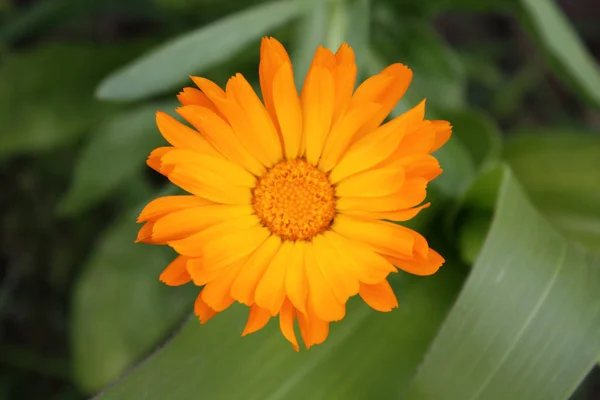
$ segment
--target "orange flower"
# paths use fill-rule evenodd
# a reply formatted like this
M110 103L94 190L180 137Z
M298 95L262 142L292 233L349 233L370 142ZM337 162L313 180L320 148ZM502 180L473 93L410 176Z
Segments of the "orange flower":
M416 275L434 274L444 261L419 233L385 220L407 221L430 203L423 204L427 183L442 173L438 162L431 154L449 139L452 130L449 122L424 120L424 101L406 113L381 125L408 87L413 72L402 64L393 64L355 88L356 69L354 54L349 45L343 44L335 54L321 47L317 50L300 95L295 86L290 58L281 44L273 38L262 39L259 72L264 104L240 73L229 79L225 91L205 78L191 77L200 90L186 87L179 96L182 106L176 110L193 128L188 127L164 113L157 113L157 127L171 146L156 148L148 158L148 164L191 195L160 197L147 205L137 220L145 223L138 234L138 242L170 245L179 255L159 276L164 283L175 286L190 282L203 287L194 306L202 324L237 301L250 307L248 321L242 336L259 330L277 315L283 335L298 350L294 329L296 319L306 348L325 341L330 322L344 319L347 299L357 294L376 311L389 311L399 305L386 277L398 268Z

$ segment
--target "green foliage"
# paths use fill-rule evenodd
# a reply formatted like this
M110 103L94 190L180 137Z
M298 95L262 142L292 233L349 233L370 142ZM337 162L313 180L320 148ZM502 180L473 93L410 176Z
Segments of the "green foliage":
M518 179L525 185L534 203L549 220L566 236L600 252L600 141L596 134L587 132L549 131L522 130L507 142L504 156L513 168Z
M121 186L129 183L145 165L144 161L147 156L155 148L167 144L157 130L154 117L157 110L173 110L177 105L176 101L144 105L135 109L122 112L101 124L81 153L75 167L73 181L69 190L59 205L59 212L64 215L71 215L76 214L96 204L110 195Z
M33 356L0 342L0 398L54 398L54 393L16 392L13 382L31 382L41 374L73 382L63 398L82 398L73 387L88 394L102 390L97 399L389 399L423 400L568 399L579 385L582 400L586 387L580 385L600 358L600 142L594 113L600 104L600 74L593 56L557 3L549 0L434 0L426 2L383 0L137 0L133 1L41 0L26 7L0 0L0 176L3 181L0 204L8 216L0 220L0 249L7 249L7 279L0 281L0 321L13 315L40 315L21 311L23 279L40 279L26 298L51 298L37 288L65 286L58 322L71 349L56 360ZM168 247L136 244L136 215L148 200L174 191L174 187L160 191L165 180L144 166L149 152L165 143L154 123L156 109L174 114L176 92L190 84L188 75L204 75L222 85L231 74L240 70L258 90L259 39L272 34L284 43L293 60L296 85L300 90L315 50L320 44L334 51L344 41L355 48L359 82L392 63L401 62L413 69L413 83L390 116L397 116L427 98L427 119L445 119L453 125L452 139L435 154L445 172L428 187L431 206L405 225L416 228L448 261L434 277L417 277L402 272L389 278L401 305L391 313L376 313L357 299L349 301L346 318L332 325L327 342L297 354L280 334L278 320L248 337L240 338L249 310L237 305L202 326L191 314L198 286L166 287L157 278L175 255ZM30 271L32 253L42 253L48 260ZM528 28L534 43L524 43L516 24ZM28 241L33 231L43 244ZM39 375L20 375L27 367ZM5 278L3 252L0 278ZM5 375L4 364L15 366Z
M127 100L137 100L167 91L184 82L190 74L198 74L227 60L248 44L253 42L273 29L288 22L298 14L299 5L291 0L281 0L244 10L197 30L186 34L173 40L121 69L110 76L98 87L97 96L102 99Z
M52 149L71 143L88 129L114 111L115 107L98 101L93 98L93 89L101 77L140 51L138 46L126 46L118 47L110 46L96 47L76 45L47 45L32 51L11 55L4 60L0 67L0 117L2 123L2 134L0 138L0 158L15 153L28 153ZM38 73L41 67L45 73Z
M359 300L348 303L348 315L343 322L332 324L330 338L322 345L296 353L281 335L277 321L271 321L268 327L243 339L239 338L247 317L247 309L241 306L231 309L202 326L193 318L176 337L151 359L122 381L100 395L101 400L136 398L142 389L147 399L188 399L200 393L208 398L223 399L281 399L392 398L399 388L407 386L414 370L443 318L458 288L462 275L460 265L450 264L436 277L428 280L416 279L405 274L398 280L396 287L401 307L390 314L374 313Z
M600 106L600 72L593 58L588 52L573 28L554 2L550 0L521 0L525 17L543 48L554 61L553 66L557 67L557 76L564 79L567 83L571 83L577 86L576 93L589 100L596 108Z
M174 253L167 248L133 243L139 228L134 221L141 208L137 206L123 215L99 238L97 246L75 287L72 323L73 353L76 379L79 385L87 391L94 392L109 384L134 363L151 351L157 342L165 340L190 308L195 292L193 286L174 290L158 282L158 275L174 257ZM145 199L152 198L146 194Z
M600 341L597 334L600 329L600 258L590 255L562 238L533 207L508 169L501 184L493 223L484 245L456 302L423 361L407 395L407 400L438 399L567 399L600 356Z

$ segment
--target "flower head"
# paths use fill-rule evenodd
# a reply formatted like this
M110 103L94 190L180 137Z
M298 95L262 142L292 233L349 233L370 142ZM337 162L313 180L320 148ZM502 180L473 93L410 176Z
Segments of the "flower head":
M448 122L424 120L425 102L389 122L382 123L409 86L413 72L402 64L393 64L355 88L356 68L353 50L344 43L335 54L321 47L317 50L299 96L295 85L291 62L283 46L273 38L262 39L259 72L263 102L240 73L228 80L225 91L205 78L191 77L198 88L185 88L178 97L183 107L176 110L192 127L183 124L164 113L157 113L157 127L171 146L157 148L149 155L148 164L191 195L161 197L147 204L137 220L144 223L137 241L170 245L179 255L159 276L164 283L175 286L191 282L202 288L194 306L202 324L237 301L251 308L243 335L262 329L272 317L278 317L282 334L299 350L293 326L297 320L306 348L326 340L330 322L343 319L347 300L357 294L376 311L389 311L399 305L386 277L399 269L418 275L434 274L444 261L419 233L391 221L408 221L429 205L424 203L427 183L442 173L438 162L431 154L449 139L452 130Z

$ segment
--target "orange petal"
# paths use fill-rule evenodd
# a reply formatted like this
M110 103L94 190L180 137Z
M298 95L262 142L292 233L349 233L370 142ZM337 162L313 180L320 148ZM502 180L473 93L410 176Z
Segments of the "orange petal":
M424 115L425 103L421 102L419 105L389 122L381 126L371 133L361 139L354 142L331 173L330 178L331 182L335 184L344 178L361 171L367 170L385 160L393 153L400 143L408 128L422 119Z
M294 159L299 156L302 136L302 109L294 81L293 73L291 63L284 63L279 69L275 75L273 82L273 100L278 124L282 136L286 159Z
M293 305L296 308L302 313L306 313L306 301L308 293L308 286L305 269L305 263L304 259L305 255L305 248L306 242L302 241L296 241L289 260L285 280L286 295Z
M219 237L214 236L206 242L206 246L203 249L205 263L208 270L214 270L225 266L251 254L260 247L260 246L270 235L269 230L259 225L255 225L250 228L226 232Z
M290 301L286 299L281 309L280 314L280 329L285 338L291 343L294 349L298 352L299 348L297 340L295 335L294 328L295 310L293 306Z
M149 221L142 226L139 231L137 237L135 241L135 243L143 243L154 244L154 242L151 237L154 224L154 221Z
M436 178L442 171L438 160L430 154L426 154L424 155L419 155L407 158L402 160L405 165L406 174L408 179L423 178L430 181Z
M186 269L186 265L188 258L184 256L178 256L166 267L160 275L159 280L166 284L170 286L178 286L182 285L191 281L191 277Z
M150 154L146 161L147 165L156 171L161 173L161 158L166 154L176 148L169 146L164 147L159 147L153 150Z
M390 272L397 272L391 262L363 244L351 241L333 231L326 231L323 236L326 240L336 251L341 263L347 266L347 268L359 281L370 284L379 282L387 277Z
M452 127L449 122L441 120L433 120L432 123L435 134L435 138L432 146L429 152L433 152L437 150L448 141L451 135L452 131Z
M254 304L254 297L256 288L265 271L279 250L281 246L281 239L275 235L271 235L256 251L251 254L243 269L241 270L232 286L231 293L232 297L241 303L248 305Z
M363 218L369 218L379 220L403 221L407 221L415 217L421 210L429 207L431 203L426 203L420 206L411 208L392 211L375 212L362 210L358 209L353 209L339 211L343 214Z
M207 154L217 155L215 148L208 143L206 139L201 136L197 131L184 125L169 115L162 112L156 112L156 120L159 131L168 142L175 147L190 149L200 153Z
M276 74L284 63L291 65L290 59L285 49L281 43L272 37L264 37L261 42L259 72L260 84L264 102L267 110L279 131L279 124L275 108L275 103L273 99L273 84Z
M285 280L286 268L292 254L294 243L290 241L284 241L280 248L267 267L256 288L255 295L255 302L262 308L269 310L273 316L277 315L285 299Z
M172 247L180 254L195 258L204 256L204 249L208 243L212 240L238 232L242 232L247 234L254 232L253 228L259 227L259 219L254 215L251 215L225 221L212 226L198 233L182 239L171 241L168 244Z
M434 274L443 264L445 260L441 255L432 249L429 249L427 259L417 258L397 258L389 256L384 256L398 268L415 275L425 276Z
M247 113L234 99L217 97L215 101L221 111L226 115L235 136L251 156L255 158L259 163L266 167L271 167L273 162L268 153L268 148L265 148L261 135L257 135L255 130ZM232 85L227 86L232 87Z
M401 210L413 207L423 202L426 197L427 180L419 178L405 182L398 191L390 195L378 197L342 197L337 200L336 205L337 209L343 212L355 210L374 212L384 212Z
M379 74L390 78L389 83L380 92L374 91L375 97L368 99L382 105L378 113L368 122L367 122L357 134L357 138L363 137L379 126L392 110L408 88L412 79L412 71L404 65L399 63L388 66ZM355 104L351 104L351 107Z
M358 172L369 169L379 164L390 157L398 147L403 137L407 132L411 125L418 121L424 114L424 101L417 106L406 113L383 125L368 135L353 143L332 171L330 178L334 184L344 178L352 175Z
M194 311L199 318L202 325L212 318L218 313L210 308L202 298L202 292L200 292L195 301L194 306Z
M233 219L253 214L253 209L251 205L234 206L226 205L208 205L197 207L189 208L171 213L157 220L153 228L152 238L155 242L162 243L179 239L189 236L219 223Z
M319 168L326 172L330 171L338 162L342 156L348 149L357 131L370 119L377 113L381 106L375 103L366 103L344 114L332 127L331 131L327 137L319 163Z
M306 145L306 155L307 161L314 165L318 162L325 141L329 133L331 123L334 101L334 87L333 78L330 70L321 67L317 67L309 71L301 96L303 127L303 139Z
M323 276L334 294L341 304L345 304L349 297L358 293L359 287L359 283L356 277L338 255L336 250L327 240L323 235L319 235L313 238L313 242L317 264L320 268Z
M207 271L204 267L204 261L202 257L197 257L195 258L189 258L186 264L186 267L193 281L196 286L201 286L205 285L213 280L223 272L220 270Z
M211 81L205 78L201 77L191 76L192 81L198 86L207 97L209 99L214 103L217 98L225 98L226 96L225 91L218 86L218 85Z
M259 141L264 152L264 156L268 157L270 165L275 164L283 158L282 148L282 144L278 133L269 114L251 86L246 79L239 73L230 79L227 85L227 94L228 98L235 100L238 105L243 108L254 131L254 136L255 140Z
M435 137L435 133L430 121L424 120L409 128L407 133L403 138L395 152L393 154L392 158L400 158L420 154L427 154L433 145Z
M316 316L320 319L326 321L337 321L342 319L345 315L345 305L338 300L334 294L331 288L326 280L316 259L314 244L311 242L306 244L305 261L305 270L307 275L307 279L309 287L308 294L308 307L313 309Z
M188 208L213 204L215 204L207 200L196 196L188 195L180 195L178 196L164 196L153 200L144 207L137 219L138 223L151 220L155 220L167 214Z
M248 320L246 325L243 331L242 336L255 332L263 328L268 323L271 318L269 311L261 308L256 305L251 305Z
M253 174L260 177L265 171L265 167L248 152L235 134L231 126L213 111L207 108L199 106L186 106L175 110L197 129L198 129L210 144L228 159L240 165Z
M379 197L392 194L402 187L404 180L404 170L401 168L382 168L380 169L373 169L356 174L342 180L336 185L336 197Z
M309 315L297 314L301 333L305 346L307 349L314 345L322 343L327 338L329 330L329 322L320 319L311 312Z
M230 295L231 286L235 278L243 266L245 260L243 258L232 263L217 277L207 284L202 291L202 298L213 310L220 312L226 309L232 304L234 300Z
M350 101L354 89L357 72L354 53L352 49L347 43L343 43L339 48L335 55L336 67L334 72L335 92L335 102L333 114L333 122L337 121L340 116L344 113Z
M213 103L204 93L199 90L195 88L186 87L177 96L178 99L183 106L190 105L195 105L205 107L211 109L216 112L218 112L217 109Z
M398 303L395 295L387 280L384 280L377 284L372 284L372 285L361 283L360 286L359 294L364 301L371 307L377 311L386 312L398 307Z
M201 166L193 164L179 164L174 166L172 171L168 175L169 180L186 191L200 197L207 199L216 203L245 205L251 203L251 191L249 187L233 185L227 181L224 177L207 173Z
M163 166L173 165L188 164L197 166L203 169L203 175L207 176L211 175L226 181L231 184L253 188L256 183L256 178L250 173L239 165L230 161L219 155L218 156L201 154L189 150L181 149L176 149L164 155L161 159Z
M367 244L377 252L381 254L390 255L394 257L404 257L412 255L415 242L413 235L406 228L389 222L361 219L340 214L335 219L332 229L336 232L346 237L351 240Z

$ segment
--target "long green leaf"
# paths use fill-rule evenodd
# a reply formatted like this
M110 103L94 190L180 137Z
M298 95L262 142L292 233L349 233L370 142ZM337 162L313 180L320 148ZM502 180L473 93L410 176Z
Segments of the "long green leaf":
M438 150L435 154L444 170L443 174L431 183L445 194L454 197L461 195L475 177L476 172L482 169L486 164L496 161L499 157L501 146L500 132L496 124L486 114L473 110L445 110L433 116L427 118L439 118L449 121L453 126L453 135L448 143Z
M600 107L600 72L593 58L589 53L575 31L559 8L555 1L548 0L520 0L527 17L531 23L534 31L544 48L559 66L559 78L563 78L563 70L568 76L567 83L575 83L579 93L583 93L585 98L590 100L596 107Z
M132 110L125 111L108 120L98 128L94 135L82 152L75 165L73 180L68 191L59 204L59 212L64 215L72 215L80 212L102 201L139 172L146 165L143 161L153 148L167 144L157 132L154 115L157 110L173 110L176 106L176 102L166 102L145 105Z
M586 132L575 132L571 130L537 131L531 130L522 130L515 134L514 139L508 141L503 155L531 197L533 202L552 223L571 239L578 241L594 250L600 251L600 166L600 136Z
M333 1L309 0L304 3L302 16L297 35L297 43L292 54L296 84L300 90L303 82L317 47L321 45L335 52L340 45L346 41L352 46L355 52L359 71L367 58L370 32L369 17L371 4L370 0L337 0Z
M227 60L247 45L273 29L290 21L298 14L300 8L297 2L289 0L282 0L259 5L228 16L166 43L160 47L114 73L104 80L98 88L96 94L100 99L123 100L137 100L167 91L188 79L189 75L196 74Z
M456 303L429 351L407 395L401 398L411 400L446 399L474 400L479 399L544 400L567 399L600 357L600 259L572 245L554 230L532 206L510 171L506 169L499 192L496 214L484 246Z
M73 142L77 137L114 110L114 106L103 104L93 98L93 90L99 80L109 71L141 51L140 45L126 45L118 47L71 45L48 45L20 53L11 54L0 65L0 121L2 121L2 133L0 137L0 157L18 153L32 153L38 151L50 150Z
M321 400L358 398L362 399L391 398L397 389L407 384L459 287L463 274L462 269L450 263L436 276L426 278L404 275L394 284L401 308L390 313L377 313L356 298L348 303L347 318L333 325L328 340L323 344L297 354L280 334L278 322L272 321L265 329L243 338L238 337L245 323L247 307L234 307L201 326L194 317L177 336L140 367L100 395L98 399L107 400L144 398L148 400L186 400L199 397L210 399L281 400Z
M194 293L193 288L169 288L158 280L159 274L175 256L168 248L134 243L139 226L134 222L140 207L123 214L122 219L101 236L99 243L76 285L73 302L72 329L71 333L73 349L75 380L84 391L95 392L115 379L151 350L157 342L164 339L189 309ZM130 399L140 398L136 395Z

